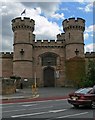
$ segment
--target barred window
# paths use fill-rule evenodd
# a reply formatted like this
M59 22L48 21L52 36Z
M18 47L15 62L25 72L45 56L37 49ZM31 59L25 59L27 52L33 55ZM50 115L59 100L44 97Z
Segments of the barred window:
M55 55L48 53L50 54L47 54L43 56L42 57L42 66L55 66L56 64L56 59L57 59Z

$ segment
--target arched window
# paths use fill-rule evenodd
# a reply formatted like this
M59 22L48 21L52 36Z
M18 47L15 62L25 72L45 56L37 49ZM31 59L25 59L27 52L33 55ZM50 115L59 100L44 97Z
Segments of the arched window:
M55 66L57 61L57 56L55 54L51 53L47 53L43 55L42 58L42 66Z

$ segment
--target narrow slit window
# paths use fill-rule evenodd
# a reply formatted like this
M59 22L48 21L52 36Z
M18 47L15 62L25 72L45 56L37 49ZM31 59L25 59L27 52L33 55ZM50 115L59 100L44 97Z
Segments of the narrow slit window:
M70 32L69 34L69 40L70 38Z

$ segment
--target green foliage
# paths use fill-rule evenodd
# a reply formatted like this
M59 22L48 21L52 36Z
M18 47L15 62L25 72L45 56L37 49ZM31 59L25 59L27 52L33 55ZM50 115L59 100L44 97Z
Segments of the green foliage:
M91 81L87 79L86 80L86 76L84 80L83 78L80 82L79 87L89 87L93 86L93 85L92 81Z
M93 60L89 60L88 64L88 68L87 73L84 79L81 80L80 85L80 86L85 87L93 86L95 83L95 61Z
M88 67L87 79L93 82L94 85L95 82L95 61L93 60L92 62L90 59Z

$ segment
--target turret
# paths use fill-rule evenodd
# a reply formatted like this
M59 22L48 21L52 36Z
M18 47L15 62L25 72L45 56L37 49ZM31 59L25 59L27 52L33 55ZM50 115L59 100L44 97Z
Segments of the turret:
M24 17L23 19L19 17L20 18L16 18L12 20L12 29L14 33L14 49L13 64L13 74L19 76L23 78L31 78L32 76L33 70L32 72L33 58L33 50L32 52L33 46L33 42L35 39L35 35L33 34L34 28L35 23L33 19L28 18Z
M85 20L81 18L76 18L78 19L72 18L68 18L70 19L65 19L62 24L63 25L63 29L65 33L66 47L66 59L69 59L77 55L81 57L84 57L84 40L83 33L85 29Z
M62 22L63 28L63 29L65 32L70 29L78 29L84 31L85 29L85 20L81 18L76 18L78 19L72 18L68 18L70 19L66 19Z

